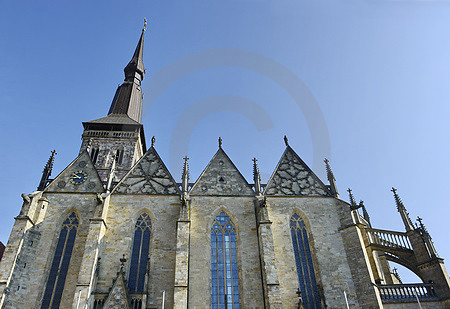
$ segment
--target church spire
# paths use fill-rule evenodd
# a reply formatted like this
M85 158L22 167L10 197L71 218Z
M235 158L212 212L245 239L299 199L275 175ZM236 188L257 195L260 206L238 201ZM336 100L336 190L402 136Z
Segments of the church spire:
M144 20L144 26L142 30L141 35L134 53L130 61L124 69L125 76L125 80L133 81L135 78L139 78L139 83L144 79L145 69L143 63L143 56L144 38L144 34L146 30L146 25L147 23L145 18ZM139 73L140 77L137 75Z
M406 230L406 231L410 231L414 230L413 224L405 207L402 201L398 195L397 192L397 188L396 190L393 186L391 190L393 192L394 196L397 206L397 208L401 216L405 226Z
M145 72L143 60L144 35L146 28L146 20L144 20L144 25L135 51L130 61L124 69L125 77L123 84L118 87L109 111L107 115L126 115L133 120L139 123L141 122L142 114L142 98L141 83L144 78Z

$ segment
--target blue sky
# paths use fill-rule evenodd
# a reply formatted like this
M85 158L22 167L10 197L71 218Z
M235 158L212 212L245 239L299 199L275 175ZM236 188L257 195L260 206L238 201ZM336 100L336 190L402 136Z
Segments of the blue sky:
M252 182L251 159L257 156L265 183L273 171L284 149L283 135L287 135L291 145L325 182L324 168L312 162L326 154L314 152L313 143L324 149L329 146L329 156L342 198L348 200L346 189L351 186L357 199L364 199L374 226L383 229L403 230L403 226L389 188L396 186L412 218L423 217L441 256L450 258L450 249L447 244L450 192L448 185L450 149L449 139L450 91L450 1L331 0L327 1L279 0L215 1L53 1L41 2L25 1L4 3L0 12L0 102L3 111L0 115L3 143L0 160L3 176L0 181L3 199L0 223L0 240L5 243L21 204L20 194L33 192L38 184L43 167L52 149L58 150L53 177L77 156L82 130L81 122L106 115L117 85L123 81L123 68L129 60L136 45L144 16L149 19L144 56L147 73L143 86L145 110L143 121L148 142L154 134L157 138L156 147L175 178L180 180L182 156L190 155L191 177L194 181L217 150L217 136L222 136L225 150L247 179ZM166 72L181 72L183 61L188 61L194 70L169 82L164 90L155 78ZM289 87L310 91L299 99L305 107L317 106L320 114L304 112L289 91ZM279 68L289 71L298 78L297 83L280 82ZM188 125L194 128L186 140L180 141L174 129ZM202 105L211 103L209 112L199 118L188 116L204 111ZM322 116L327 129L319 134L315 131ZM246 59L261 70L255 70L238 63ZM202 53L209 54L210 66L203 63ZM183 141L190 147L179 151Z

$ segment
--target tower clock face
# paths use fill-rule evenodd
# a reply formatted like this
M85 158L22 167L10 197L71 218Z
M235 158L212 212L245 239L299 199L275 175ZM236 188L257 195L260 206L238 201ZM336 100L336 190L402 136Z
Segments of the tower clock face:
M86 172L79 170L81 171L74 172L71 177L70 179L71 183L77 185L82 183L85 182L88 176Z

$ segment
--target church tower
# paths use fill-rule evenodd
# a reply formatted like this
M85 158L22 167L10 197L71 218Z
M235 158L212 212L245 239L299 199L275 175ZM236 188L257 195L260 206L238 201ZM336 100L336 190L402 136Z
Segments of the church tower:
M357 204L351 190L349 203L341 199L329 161L325 160L328 183L323 182L289 144L288 138L284 137L285 149L267 184L262 183L256 158L253 159L253 183L249 183L227 153L224 141L219 137L217 150L197 180L190 182L189 158L185 157L180 183L175 181L157 151L154 136L147 149L142 123L142 83L145 73L143 62L144 26L134 53L124 70L125 79L116 91L107 116L83 123L81 150L71 163L55 177L51 178L56 152L52 151L36 191L22 195L23 203L12 230L0 266L0 309L48 308L99 309L211 308L217 309L264 308L270 309L293 308L410 308L420 302L423 308L450 308L449 279L442 258L438 256L430 235L421 220L415 227L397 193L393 190L398 210L405 225L405 232L374 229L363 201ZM389 262L401 264L417 274L423 282L415 284L404 284L391 268Z
M135 51L130 61L124 69L125 78L123 83L117 89L107 116L99 119L83 122L84 131L82 137L83 142L80 150L80 154L84 151L88 152L95 167L98 172L100 177L103 182L107 181L110 167L114 159L116 160L115 180L120 179L141 158L145 151L146 147L143 127L141 123L142 115L142 104L143 96L141 86L145 73L143 62L143 54L145 26L144 26Z

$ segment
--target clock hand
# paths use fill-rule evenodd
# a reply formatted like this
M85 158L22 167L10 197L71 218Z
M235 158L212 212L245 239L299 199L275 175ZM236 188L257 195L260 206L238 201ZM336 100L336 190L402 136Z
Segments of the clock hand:
M74 177L78 179L81 179L81 176L75 174Z

